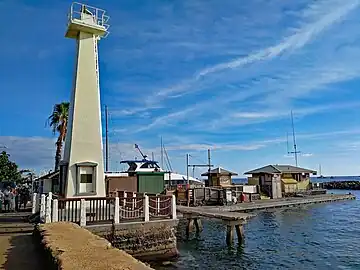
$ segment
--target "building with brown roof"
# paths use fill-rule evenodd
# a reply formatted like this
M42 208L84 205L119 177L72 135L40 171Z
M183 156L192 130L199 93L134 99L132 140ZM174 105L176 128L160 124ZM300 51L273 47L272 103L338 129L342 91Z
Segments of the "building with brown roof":
M251 184L260 186L262 192L266 194L272 198L280 198L283 196L287 196L296 192L308 190L310 187L310 175L315 175L318 173L316 171L290 165L268 165L263 167L246 172L244 173L247 175L251 175L251 177L248 177L248 183Z
M201 174L201 176L207 176L208 178L208 180L209 186L226 187L231 186L232 184L232 176L235 175L235 176L238 175L237 173L226 170L220 167L213 169L205 173Z

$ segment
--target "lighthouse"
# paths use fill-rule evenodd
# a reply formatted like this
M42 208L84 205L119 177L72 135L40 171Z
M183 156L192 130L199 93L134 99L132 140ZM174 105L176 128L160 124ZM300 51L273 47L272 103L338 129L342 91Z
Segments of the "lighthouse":
M60 183L62 195L66 198L91 196L94 197L102 197L106 196L105 189L102 135L99 76L98 49L98 41L107 36L109 26L107 23L109 18L106 14L105 10L78 3L73 3L70 9L67 30L65 36L76 41L76 52L75 67L73 77L73 88L71 94L69 116L64 152L64 158L61 163L60 168Z

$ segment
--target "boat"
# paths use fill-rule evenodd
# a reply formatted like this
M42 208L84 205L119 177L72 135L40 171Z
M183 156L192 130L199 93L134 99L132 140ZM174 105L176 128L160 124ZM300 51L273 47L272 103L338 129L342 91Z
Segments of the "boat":
M158 162L156 161L146 159L138 160L124 160L119 163L122 164L126 164L129 166L127 170L122 173L132 176L136 175L136 173L141 172L165 172L164 176L165 184L166 186L187 185L187 176L173 172L164 170L160 167ZM205 184L202 180L189 176L189 185L199 185L203 186Z
M164 177L166 187L174 187L178 185L184 185L188 184L191 186L203 186L205 185L203 181L199 179L189 176L189 183L186 175L184 175L167 170L161 168L158 161L153 160L149 160L146 155L144 155L137 144L135 144L135 148L139 151L142 156L142 160L133 159L135 160L124 160L119 163L128 165L128 169L122 173L127 175L132 176L136 175L136 173L141 172L164 172Z

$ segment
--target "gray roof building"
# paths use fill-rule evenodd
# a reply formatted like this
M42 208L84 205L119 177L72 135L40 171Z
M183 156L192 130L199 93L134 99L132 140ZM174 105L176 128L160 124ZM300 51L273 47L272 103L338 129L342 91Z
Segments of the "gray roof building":
M238 175L237 173L226 170L220 167L210 170L210 174L212 175L214 174L231 175L236 175L234 176ZM209 174L209 172L208 172L201 174L201 176L208 176Z
M316 171L299 167L297 167L290 165L268 165L257 169L246 172L243 174L256 174L263 173L268 174L287 173L304 173L315 174L318 172Z

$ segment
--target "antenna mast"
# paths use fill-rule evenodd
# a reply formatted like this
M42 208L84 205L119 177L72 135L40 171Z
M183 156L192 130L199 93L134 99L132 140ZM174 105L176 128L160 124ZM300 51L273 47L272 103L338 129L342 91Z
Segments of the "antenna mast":
M295 133L294 123L293 116L293 111L291 111L291 117L292 127L293 139L293 143L294 151L288 152L288 154L294 154L295 162L296 166L298 166L298 158L297 154L302 152L298 151L297 152L297 147Z

